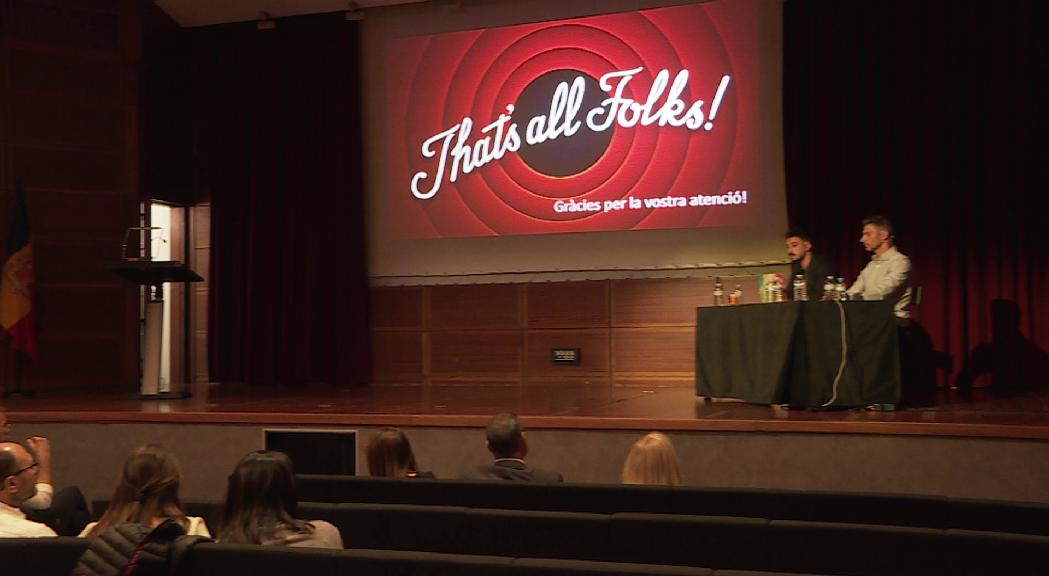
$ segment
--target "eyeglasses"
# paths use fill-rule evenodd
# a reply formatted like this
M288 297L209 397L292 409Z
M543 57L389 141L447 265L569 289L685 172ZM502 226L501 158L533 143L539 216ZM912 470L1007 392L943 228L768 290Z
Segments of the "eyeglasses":
M37 468L41 465L38 461L34 461L33 463L29 465L11 473L10 476L16 476L26 471L32 469Z

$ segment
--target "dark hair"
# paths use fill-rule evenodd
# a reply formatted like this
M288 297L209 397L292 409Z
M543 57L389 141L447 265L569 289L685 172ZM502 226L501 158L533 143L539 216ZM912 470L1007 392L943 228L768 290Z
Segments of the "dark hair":
M135 450L125 461L119 481L106 511L88 536L94 536L117 524L131 522L149 525L158 517L174 519L186 528L188 524L178 494L181 474L177 460L173 454L157 444L149 444Z
M486 436L490 451L498 458L510 457L516 453L520 448L523 430L517 415L513 413L502 413L494 416L486 428Z
M294 518L297 506L293 465L289 457L283 452L261 450L248 453L237 465L228 479L228 487L222 524L217 538L226 543L258 544L280 539L285 532L311 534L314 529L311 523Z
M879 215L872 215L862 220L862 226L871 225L881 229L885 230L890 238L893 237L893 228L891 222L886 217Z
M403 477L410 473L418 472L414 455L409 440L400 430L393 428L385 428L370 439L366 447L366 457L370 475L378 477Z
M785 240L793 237L797 237L800 239L811 243L812 239L808 232L801 228L795 227L790 229L785 233L784 238Z

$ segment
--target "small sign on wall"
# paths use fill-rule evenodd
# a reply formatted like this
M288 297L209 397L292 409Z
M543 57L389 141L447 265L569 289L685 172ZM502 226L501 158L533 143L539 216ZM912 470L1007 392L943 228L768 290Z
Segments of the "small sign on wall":
M551 350L551 360L553 365L579 365L581 362L581 348L555 348Z

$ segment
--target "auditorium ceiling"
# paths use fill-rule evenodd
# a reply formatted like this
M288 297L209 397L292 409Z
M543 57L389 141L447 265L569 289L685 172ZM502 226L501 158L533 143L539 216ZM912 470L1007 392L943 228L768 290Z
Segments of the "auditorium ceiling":
M181 26L186 27L206 26L220 23L239 22L320 13L345 11L351 13L350 17L360 16L359 10L381 6L419 2L424 0L230 0L154 0L156 4Z

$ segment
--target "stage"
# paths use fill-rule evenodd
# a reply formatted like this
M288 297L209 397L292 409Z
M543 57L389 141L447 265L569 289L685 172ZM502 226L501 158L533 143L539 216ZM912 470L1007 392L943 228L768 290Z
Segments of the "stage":
M629 446L643 433L658 429L669 433L680 456L687 485L927 494L1049 503L1049 392L998 398L983 388L966 395L944 389L934 406L885 412L858 410L798 410L698 398L691 387L585 385L563 382L549 385L491 385L472 383L439 386L379 385L366 388L259 389L232 385L196 385L190 398L178 400L137 400L124 396L41 394L33 398L9 398L2 401L17 438L40 433L53 439L56 484L79 484L90 498L108 498L114 476L127 452L146 442L161 442L179 454L184 471L183 494L189 500L221 500L227 473L245 452L263 447L262 431L269 428L357 430L358 434L358 473L366 474L362 446L379 427L394 426L407 430L421 468L450 479L488 460L482 429L493 413L511 411L521 414L529 436L530 464L562 471L567 481L616 483Z
M693 389L679 386L643 386L615 387L566 383L521 386L465 384L440 386L380 385L361 388L253 388L240 385L194 385L191 398L175 400L139 400L126 395L43 394L30 398L7 398L2 401L12 422L133 422L370 426L483 427L493 413L508 411L519 413L529 427L545 429L654 430L729 432L781 432L1049 439L1049 391L1022 395L996 396L988 389L977 389L968 394L942 389L933 405L881 413L857 409L806 410L747 404L733 399L705 399L696 396Z

